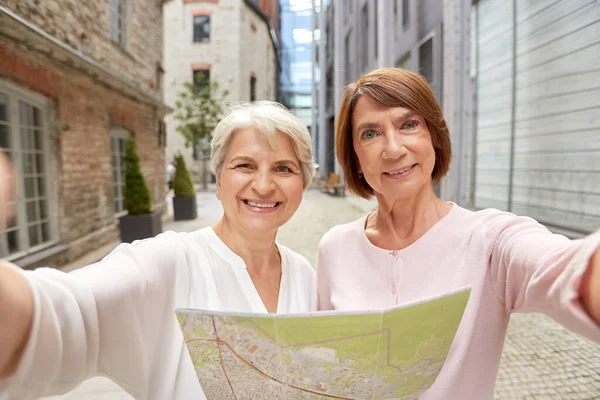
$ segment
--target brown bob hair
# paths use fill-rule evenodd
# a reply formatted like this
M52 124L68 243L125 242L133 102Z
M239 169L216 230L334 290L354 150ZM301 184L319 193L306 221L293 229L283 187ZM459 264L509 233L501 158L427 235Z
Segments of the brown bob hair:
M335 132L336 152L338 160L342 168L347 189L358 196L368 199L375 193L371 187L359 173L359 162L353 147L352 116L356 103L360 97L365 96L377 104L384 107L402 107L412 110L424 118L431 135L432 144L435 152L435 164L432 173L432 182L436 185L449 170L452 155L450 135L441 110L429 86L423 77L415 73L397 68L380 68L368 73L346 86L336 124Z

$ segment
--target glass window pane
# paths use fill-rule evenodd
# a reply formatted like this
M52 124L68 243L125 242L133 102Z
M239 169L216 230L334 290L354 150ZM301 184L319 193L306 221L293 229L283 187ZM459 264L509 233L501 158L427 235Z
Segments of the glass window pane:
M31 202L27 202L26 206L27 212L27 222L35 222L39 220L39 217L37 209L37 202L35 201L29 201Z
M38 176L37 180L38 188L38 196L45 196L46 194L45 178L42 176Z
M33 113L33 123L32 125L36 127L40 127L42 126L41 122L42 120L41 116L41 112L38 108L34 107L32 107Z
M43 142L43 136L42 131L38 130L34 130L34 148L37 150L42 150L44 149Z
M26 199L30 199L36 196L35 185L36 187L36 178L32 177L26 177L28 178L24 178L25 194Z
M4 125L0 123L0 148L10 148L10 139L8 126Z
M30 120L28 117L29 106L25 103L21 101L19 103L19 120L21 125L28 125Z
M48 222L44 222L41 226L42 236L42 242L45 242L50 241L50 231L49 224Z
M7 237L9 253L13 253L18 251L19 249L19 244L17 232L18 231L14 230L7 233Z
M31 142L30 144L31 138L28 128L23 127L22 126L20 130L21 134L21 148L24 149L30 149L33 147Z
M35 154L36 162L36 172L40 174L46 173L45 172L45 167L44 154L42 153L37 153Z
M40 219L42 220L46 219L48 214L47 211L47 201L46 199L42 199L39 201Z
M39 232L38 229L39 225L33 225L28 228L29 233L29 243L31 247L38 245L40 242Z
M8 121L8 96L4 93L0 92L0 121Z
M36 171L35 158L35 154L31 153L24 152L22 155L24 171L25 174L34 174Z

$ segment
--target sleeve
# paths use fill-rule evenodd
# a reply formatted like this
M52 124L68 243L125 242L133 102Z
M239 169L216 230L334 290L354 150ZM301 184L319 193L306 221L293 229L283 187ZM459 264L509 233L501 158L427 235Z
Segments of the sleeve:
M34 301L34 319L29 339L16 373L0 386L0 399L29 399L69 391L91 375L107 375L135 397L144 397L152 361L152 351L159 344L161 324L172 318L175 288L185 284L185 268L179 268L185 261L185 254L168 233L152 239L121 245L100 262L68 274L49 268L23 272L32 290Z
M551 233L542 225L529 217L520 217L507 213L501 213L487 222L486 238L488 242L490 275L497 294L509 312L542 312L571 330L596 342L600 342L600 328L589 316L581 304L579 292L581 281L591 258L600 245L600 231L579 240L571 240L561 235Z

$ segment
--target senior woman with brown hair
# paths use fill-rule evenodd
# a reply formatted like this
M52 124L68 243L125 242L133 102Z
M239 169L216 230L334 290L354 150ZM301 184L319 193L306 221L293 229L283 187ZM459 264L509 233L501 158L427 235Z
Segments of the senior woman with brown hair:
M323 237L319 247L317 266L317 278L320 310L355 310L384 308L471 285L470 298L447 359L437 379L419 399L492 399L495 381L511 312L543 312L570 329L596 341L600 341L600 231L582 240L573 240L551 233L533 219L491 209L474 212L438 198L433 188L448 171L451 158L451 144L448 129L439 106L425 80L417 74L400 69L386 68L370 72L346 87L336 125L336 152L343 171L347 189L364 198L376 197L379 206L374 212L351 223L334 227Z
M314 173L310 136L306 127L285 108L271 101L236 105L217 125L211 145L212 166L217 178L217 194L223 205L224 214L215 226L188 233L167 232L150 239L121 245L100 262L68 274L47 268L24 272L13 266L0 264L0 399L26 399L66 392L90 376L101 375L109 377L137 399L205 399L175 314L175 308L199 308L212 310L258 313L285 313L315 311L317 306L315 271L304 257L275 241L278 228L290 219L297 209Z

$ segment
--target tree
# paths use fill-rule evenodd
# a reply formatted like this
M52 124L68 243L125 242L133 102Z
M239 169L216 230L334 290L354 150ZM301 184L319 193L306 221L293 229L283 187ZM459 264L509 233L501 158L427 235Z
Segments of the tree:
M187 196L194 195L195 193L193 182L189 172L186 166L184 157L179 153L175 156L176 166L176 170L173 182L173 188L175 196Z
M176 110L174 117L178 122L177 131L181 133L185 140L186 149L191 147L195 159L201 158L203 165L203 170L202 179L203 189L207 189L208 179L207 170L209 134L217 123L223 112L221 104L228 91L220 91L218 84L210 79L201 71L197 71L195 77L194 82L185 82L183 90L179 93L175 104Z
M130 139L127 143L126 148L126 152L123 159L125 166L124 204L124 208L128 211L129 215L142 215L151 213L151 199L145 179L140 170L140 159L136 151L134 139Z

